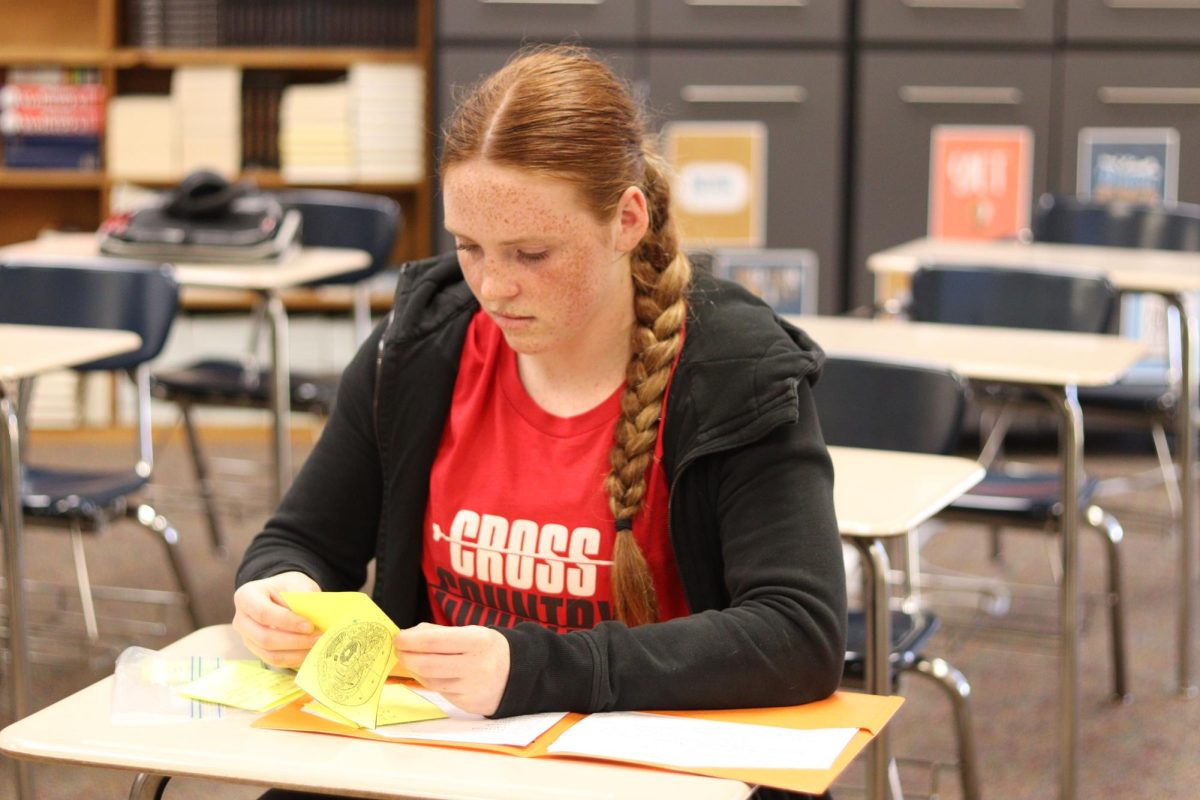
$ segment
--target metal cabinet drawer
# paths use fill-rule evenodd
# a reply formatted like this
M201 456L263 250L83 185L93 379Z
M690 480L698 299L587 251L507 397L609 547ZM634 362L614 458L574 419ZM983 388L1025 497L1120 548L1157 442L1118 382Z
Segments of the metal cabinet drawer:
M861 0L861 38L867 42L919 41L948 42L1050 43L1054 36L1054 0Z
M856 146L856 193L851 264L851 300L854 305L869 303L873 295L872 279L865 269L865 259L874 252L926 234L928 217L931 132L935 125L1022 125L1032 128L1034 139L1034 172L1032 185L1035 196L1047 188L1052 66L1048 53L977 53L957 52L929 54L868 54L863 60L858 106L859 131Z
M516 50L515 46L445 46L438 48L436 68L437 83L435 112L439 132L455 107L457 100L481 80L504 65ZM610 48L594 53L602 58L622 77L632 82L635 77L636 59L631 49ZM453 238L443 229L440 184L435 186L434 198L435 248L438 253L448 251L454 248ZM441 137L436 138L440 153Z
M767 127L767 181L766 246L814 249L818 255L820 308L828 313L839 308L841 287L840 212L842 197L843 106L842 93L844 62L839 53L793 53L732 50L650 50L646 61L650 108L666 121L762 121Z
M638 0L440 0L437 4L437 33L443 40L504 41L581 41L585 43L597 41L632 42L637 34Z
M1200 202L1200 57L1193 53L1124 52L1103 54L1068 53L1065 57L1064 103L1060 165L1056 190L1074 193L1076 182L1079 130L1085 127L1170 127L1178 130L1180 143L1180 167L1178 197L1181 201Z
M713 41L726 42L806 42L835 41L845 36L847 11L845 0L654 0L648 3L648 37L653 42Z
M1140 43L1200 42L1200 0L1066 0L1066 35L1068 42L1103 41L1107 42Z

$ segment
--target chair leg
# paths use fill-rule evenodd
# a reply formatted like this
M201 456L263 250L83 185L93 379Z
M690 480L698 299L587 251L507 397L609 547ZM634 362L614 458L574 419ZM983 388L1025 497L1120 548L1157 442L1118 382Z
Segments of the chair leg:
M208 524L211 546L214 552L222 557L226 556L228 552L216 505L216 500L209 475L207 464L204 458L190 408L186 405L181 405L181 413L195 475Z
M182 556L178 549L179 534L168 520L149 505L142 504L131 510L130 514L144 527L159 538L163 544L176 578L177 583L186 600L186 612L193 628L199 628L197 612L199 598L186 574L182 561Z
M1117 519L1098 506L1092 505L1085 510L1085 518L1091 528L1101 534L1105 546L1108 564L1107 587L1114 683L1113 698L1120 702L1128 702L1132 699L1128 689L1125 638L1124 607L1121 589L1121 549L1120 544L1123 539L1123 529Z
M1172 519L1179 520L1181 516L1182 499L1180 495L1178 473L1172 458L1164 427L1157 420L1152 426L1152 433L1156 453Z
M70 529L70 538L77 583L86 632L89 640L94 643L99 639L97 618L84 549L81 527L77 522L72 522Z
M965 800L979 800L981 795L977 757L973 737L973 731L969 701L971 690L970 685L961 672L941 658L929 658L921 657L904 670L927 678L944 691L951 701L955 724L962 795Z

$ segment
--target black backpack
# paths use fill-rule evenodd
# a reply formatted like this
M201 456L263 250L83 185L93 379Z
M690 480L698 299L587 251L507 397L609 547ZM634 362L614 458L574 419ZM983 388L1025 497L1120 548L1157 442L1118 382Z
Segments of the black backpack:
M297 209L285 210L273 196L258 190L248 182L230 182L212 171L200 170L190 174L177 186L165 193L158 204L132 213L111 216L101 228L100 251L108 255L137 258L197 261L248 261L277 260L299 242L301 215Z

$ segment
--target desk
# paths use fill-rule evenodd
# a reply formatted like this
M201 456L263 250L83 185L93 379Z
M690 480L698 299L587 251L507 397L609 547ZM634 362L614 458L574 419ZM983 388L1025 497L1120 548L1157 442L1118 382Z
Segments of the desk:
M922 263L967 264L1061 271L1102 272L1119 291L1159 295L1180 314L1179 347L1182 363L1178 389L1180 408L1177 423L1181 497L1179 653L1178 658L1178 684L1182 693L1192 698L1198 694L1196 667L1196 621L1198 612L1197 569L1200 559L1200 522L1196 492L1197 430L1197 378L1195 364L1198 344L1197 321L1190 317L1186 295L1200 292L1200 253L1046 243L986 242L920 239L871 255L867 266L875 273L910 274Z
M864 606L866 636L865 689L874 694L890 694L890 622L888 582L889 562L881 540L904 536L970 489L983 478L985 470L974 460L947 456L841 447L829 447L834 469L834 502L840 532L859 552L862 565L862 595ZM886 800L889 759L886 728L874 740L867 764L868 798Z
M273 421L274 490L276 502L291 482L291 471L289 357L287 315L281 296L282 290L363 268L369 264L370 255L363 251L335 248L302 248L282 261L240 264L176 262L172 264L175 278L184 287L252 290L263 299L272 338L272 380L270 391ZM44 235L35 240L0 248L0 259L17 258L40 261L68 258L94 258L100 256L97 236L91 233L56 234Z
M486 752L304 733L249 728L256 715L229 716L217 721L155 726L113 726L110 721L111 676L5 729L0 735L0 749L13 756L64 763L273 786L374 797L441 798L529 798L543 800L649 797L700 800L740 800L749 796L751 788L742 782L595 762L546 758L523 758ZM197 630L163 650L167 653L250 657L229 624ZM140 776L130 800L155 798L162 778Z
M4 382L37 375L46 371L83 363L133 350L140 346L142 339L132 332L28 325L0 324L0 479L0 494L9 614L10 688L13 718L20 719L30 712L30 687L28 637L28 616L22 584L24 579L23 520L21 493L20 424L15 406L5 389ZM17 769L18 797L31 798L31 784L27 768L22 764Z
M1061 709L1060 798L1075 797L1079 719L1079 643L1080 623L1077 551L1078 492L1083 458L1082 416L1075 393L1078 386L1104 386L1119 380L1145 351L1140 343L1105 335L1008 329L933 323L810 316L794 316L787 319L809 333L828 352L836 355L923 361L947 365L969 380L1011 384L1033 389L1050 401L1060 419L1060 452L1063 494L1062 579L1060 589L1060 673Z

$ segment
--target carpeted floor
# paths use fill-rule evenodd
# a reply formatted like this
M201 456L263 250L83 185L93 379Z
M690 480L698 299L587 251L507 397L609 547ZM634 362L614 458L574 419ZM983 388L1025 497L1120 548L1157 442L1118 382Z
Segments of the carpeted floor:
M1183 699L1176 690L1178 549L1176 540L1147 515L1166 505L1160 488L1105 502L1126 524L1124 588L1128 615L1131 703L1117 706L1110 701L1111 673L1106 619L1098 603L1090 603L1082 651L1080 798L1186 798L1200 795L1200 699ZM989 617L976 597L931 593L925 598L947 620L926 650L959 668L971 683L974 726L985 798L1051 798L1057 796L1058 666L1054 641L1049 636L996 631L997 624L1040 621L1042 627L1053 626L1053 593L1042 603L1015 598L1006 618ZM222 561L211 552L202 519L185 496L189 475L178 440L163 450L156 479L159 510L168 515L180 531L190 570L206 593L200 612L202 625L229 621L232 613L232 577L238 557L267 511L253 486L246 494L248 499L225 513L232 557ZM928 769L907 759L953 762L954 745L949 704L931 684L911 676L900 683L907 701L892 727L894 750L900 758L907 796L928 795L933 785L944 799L961 797L954 769ZM989 538L980 527L930 525L924 531L923 560L927 566L1026 581L1052 581L1051 539L1041 534L1014 532L1003 537L1003 563L989 561ZM56 645L34 672L35 706L42 707L110 673L115 654L132 641L152 648L182 636L188 629L181 612L168 608L163 631L112 637L88 659L62 660L63 653L81 654L78 644ZM173 583L165 558L149 535L133 524L123 524L86 544L94 583L170 589ZM33 771L38 799L127 797L130 774L87 768L36 765ZM32 446L39 460L93 463L124 459L128 450L106 434L70 437L36 435ZM70 580L70 548L62 532L29 529L27 549L30 575L45 580ZM165 798L253 798L260 792L254 788L181 779L170 785ZM1100 475L1122 474L1153 466L1149 454L1089 453L1088 469ZM1081 547L1086 589L1099 590L1103 580L1103 554L1095 537L1084 535ZM212 443L217 454L266 459L265 441L225 437ZM855 765L834 788L837 798L857 796L862 780L860 765ZM0 797L11 796L12 763L0 758ZM69 592L56 601L67 619L77 606ZM9 721L7 689L0 703L0 724ZM49 614L53 598L38 596L40 615ZM304 439L296 441L297 460L307 451Z

